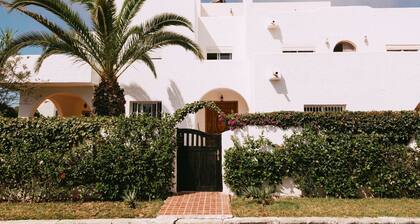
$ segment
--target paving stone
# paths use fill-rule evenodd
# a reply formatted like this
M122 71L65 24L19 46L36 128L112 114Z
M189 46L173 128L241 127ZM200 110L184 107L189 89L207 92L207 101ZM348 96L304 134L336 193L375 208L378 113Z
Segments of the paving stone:
M180 219L173 224L221 224L223 223L223 219Z
M228 217L232 217L230 205L230 200L229 195L224 194L220 192L195 192L193 193L187 193L170 197L166 200L164 204L160 210L158 216L172 216L176 217L197 216L217 216L221 218Z
M61 220L56 223L58 224L154 224L154 219L88 219L84 220Z

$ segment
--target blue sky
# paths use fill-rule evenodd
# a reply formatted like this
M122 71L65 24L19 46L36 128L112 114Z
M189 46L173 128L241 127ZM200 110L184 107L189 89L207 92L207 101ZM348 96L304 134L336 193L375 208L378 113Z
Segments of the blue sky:
M43 27L35 22L31 19L23 15L16 13L10 13L6 10L0 7L0 29L10 28L19 33L30 31L34 31L43 30ZM341 6L346 5L367 5L373 7L420 7L420 0L332 0L333 5ZM35 54L39 53L39 49L29 48L23 51L22 53L27 54ZM274 2L279 1L279 2L290 1L314 1L312 0L269 0ZM79 11L83 11L80 6L75 6ZM212 0L203 0L203 2L208 2ZM266 0L253 0L256 1L268 1ZM232 1L241 1L239 0L229 0ZM150 0L148 1L154 1Z

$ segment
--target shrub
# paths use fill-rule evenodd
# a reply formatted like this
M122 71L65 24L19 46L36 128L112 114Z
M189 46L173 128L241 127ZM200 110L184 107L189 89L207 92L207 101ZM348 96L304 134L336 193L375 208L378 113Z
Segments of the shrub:
M16 117L18 116L18 112L15 109L4 103L1 103L0 101L0 117L10 117L8 118Z
M412 111L404 111L396 112L387 111L383 112L349 112L319 113L297 112L283 112L263 113L236 115L230 115L225 118L227 125L232 129L240 128L251 125L256 126L273 126L285 129L296 127L307 127L316 130L331 133L345 133L350 135L361 134L365 133L370 134L376 133L377 134L386 135L389 140L397 144L407 144L415 134L420 135L420 116L418 112Z
M242 145L235 139L235 146L227 150L225 160L225 178L227 183L233 191L240 194L244 188L251 186L261 187L265 181L270 184L280 183L283 177L288 176L294 178L298 186L306 196L315 197L323 197L327 196L342 198L373 197L380 197L397 198L401 197L420 198L420 153L402 145L395 144L394 139L390 139L386 136L377 134L365 134L349 135L345 133L338 133L334 134L305 129L302 133L296 133L286 140L283 147L275 147L270 151L262 150L268 143L263 138L257 139L247 138Z
M297 134L286 140L284 147L290 171L290 175L294 177L298 185L307 196L328 196L344 198L369 197L385 197L390 198L407 197L420 198L420 192L420 153L402 145L392 144L392 141L383 136L376 134L362 134L354 135L340 134L328 135L311 131L304 131L302 134Z
M234 146L226 151L224 164L225 172L225 181L236 194L243 194L247 187L261 187L266 183L270 185L280 182L282 178L285 174L286 168L278 155L280 153L278 148L276 147L269 141L262 136L256 139L251 137L245 138L243 144L237 139L233 137Z
M0 200L41 201L72 200L121 200L124 191L128 189L136 190L138 198L161 198L167 195L171 186L174 152L174 136L175 130L170 119L166 117L160 119L144 116L125 118L84 118L62 119L0 119L0 177Z
M189 114L204 108L220 111L213 102L193 102L178 110L172 115L164 114L161 119L148 116L122 117L98 117L65 119L55 118L11 119L0 118L0 201L32 201L36 202L47 201L88 200L122 200L125 191L133 191L137 199L146 199L163 198L168 194L172 184L176 125L180 122Z

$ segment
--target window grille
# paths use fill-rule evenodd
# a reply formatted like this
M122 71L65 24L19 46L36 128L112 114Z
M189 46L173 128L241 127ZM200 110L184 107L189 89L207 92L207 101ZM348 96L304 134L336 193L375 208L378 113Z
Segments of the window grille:
M161 117L162 109L162 103L159 101L152 102L150 101L132 101L130 107L131 105L131 115L147 114L154 117Z
M346 105L304 105L304 111L307 112L339 112L346 111Z
M207 53L207 60L232 60L232 53Z

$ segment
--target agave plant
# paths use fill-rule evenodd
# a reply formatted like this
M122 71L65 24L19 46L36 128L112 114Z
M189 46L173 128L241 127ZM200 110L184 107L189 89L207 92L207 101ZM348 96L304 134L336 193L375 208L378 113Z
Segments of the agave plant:
M170 13L160 14L140 24L133 24L134 17L138 15L146 0L124 0L121 9L117 9L115 0L14 0L8 1L0 0L0 4L11 10L16 10L30 17L47 28L49 32L29 32L16 37L5 51L0 60L0 65L4 63L8 57L26 47L41 47L43 51L36 63L35 70L38 71L46 58L57 54L66 55L78 62L86 63L100 76L101 82L95 89L93 104L98 115L108 115L113 116L125 113L124 106L125 102L123 90L118 83L118 79L133 63L140 61L149 67L156 77L156 70L150 54L153 50L170 45L177 45L195 54L198 58L203 59L199 46L186 36L166 30L167 26L178 26L185 27L192 31L192 23L184 17ZM27 6L37 6L57 16L68 28L64 29L56 22L35 11ZM71 3L76 3L85 7L89 14L89 23L83 20L80 14L72 8ZM92 24L89 28L88 24Z
M246 197L256 201L258 203L263 205L263 206L271 204L273 200L273 194L274 194L276 190L275 186L266 184L264 184L260 187L250 186L244 189L243 194Z
M129 208L134 209L136 208L137 192L134 188L133 190L125 190L124 193L123 198L124 202Z

